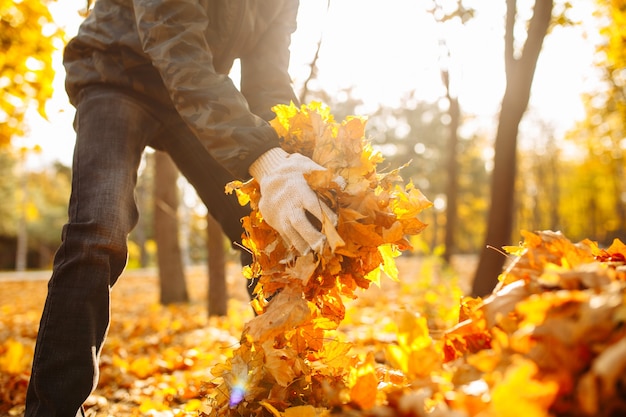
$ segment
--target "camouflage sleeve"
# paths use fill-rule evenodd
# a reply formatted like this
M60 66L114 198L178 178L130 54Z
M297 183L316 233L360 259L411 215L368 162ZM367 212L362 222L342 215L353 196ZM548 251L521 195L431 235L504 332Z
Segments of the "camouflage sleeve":
M203 32L208 22L208 16L197 0L133 0L136 22L143 49L159 72L178 112L215 158L238 178L249 178L248 167L258 156L278 144L278 138L274 130L263 120L250 111L246 100L227 76L216 72L213 65L213 57Z
M267 120L271 120L274 116L271 107L277 104L288 104L292 101L297 104L298 100L294 93L290 75L288 71L289 67L291 34L296 30L296 19L299 5L297 0L289 0L284 2L284 6L274 18L268 29L259 40L251 52L241 58L241 86L242 92L246 98L252 112Z

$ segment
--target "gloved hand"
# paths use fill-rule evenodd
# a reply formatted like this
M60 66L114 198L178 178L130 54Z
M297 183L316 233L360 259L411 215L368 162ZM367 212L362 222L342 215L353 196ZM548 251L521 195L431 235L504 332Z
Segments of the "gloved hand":
M259 204L259 211L267 223L278 232L288 245L294 246L300 254L305 254L312 250L319 253L326 237L311 224L306 215L307 211L322 223L324 214L336 226L337 216L328 206L321 201L305 180L304 173L326 169L309 158L297 153L289 154L280 148L273 148L260 156L249 168L250 174L259 182L261 193ZM335 181L341 186L345 185L345 181L340 177Z

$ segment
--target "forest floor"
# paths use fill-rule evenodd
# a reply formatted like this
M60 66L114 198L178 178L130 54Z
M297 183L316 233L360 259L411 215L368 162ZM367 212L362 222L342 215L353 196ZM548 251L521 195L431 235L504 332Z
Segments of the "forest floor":
M254 316L247 303L246 283L237 264L227 264L227 279L229 298L227 317L207 317L207 268L199 266L188 268L187 285L191 300L187 305L159 306L157 273L155 269L127 270L112 290L112 320L106 344L102 352L100 381L98 387L87 401L87 416L169 416L200 409L206 393L206 383L212 378L210 371L215 364L225 361L237 343L245 323ZM433 328L449 325L438 321L445 321L458 309L459 295L469 290L477 262L476 256L456 256L452 268L445 268L438 258L406 256L397 259L400 282L383 279L380 288L373 286L348 303L346 317L339 330L345 332L350 339L368 344L394 335L384 331L393 320L393 312L406 309L428 315ZM45 298L49 271L24 272L0 272L0 359L6 363L0 363L0 417L23 415L23 405L38 325Z

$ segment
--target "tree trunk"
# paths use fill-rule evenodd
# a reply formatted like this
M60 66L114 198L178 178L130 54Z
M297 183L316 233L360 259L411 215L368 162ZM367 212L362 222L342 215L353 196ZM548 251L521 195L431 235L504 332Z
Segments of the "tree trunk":
M22 272L27 269L28 253L28 236L25 203L22 203L20 209L17 227L16 249L15 266L15 270L18 272Z
M20 169L21 173L20 186L20 197L18 218L17 227L16 255L15 262L15 271L22 272L27 269L28 257L28 240L27 217L27 206L28 202L27 195L28 191L27 176L24 168L25 164L25 155L26 149L22 147L20 157Z
M494 169L492 173L491 192L491 204L489 213L485 245L482 251L473 284L472 296L484 296L490 293L496 285L506 257L490 247L500 248L510 243L512 229L515 185L517 139L519 124L528 104L532 82L538 58L551 18L553 0L536 0L533 15L528 27L528 35L520 57L515 59L513 31L516 17L516 0L507 0L507 12L505 36L505 61L507 84L502 103L495 144Z
M169 156L163 152L155 152L155 181L154 185L155 201L154 219L155 223L155 239L157 247L157 257L159 273L160 293L160 304L184 303L189 301L182 261L181 251L179 246L177 209L179 201L177 183L178 171Z
M207 216L207 227L208 273L209 277L208 292L208 316L223 316L227 315L227 306L228 296L226 283L225 260L225 254L223 233L220 225L209 213Z
M458 145L458 129L460 122L460 107L458 97L452 94L450 89L449 74L448 70L442 70L442 76L446 89L446 93L449 104L449 112L450 118L448 142L447 180L446 197L446 219L444 243L445 246L444 259L449 264L452 255L455 251L455 237L457 220L458 198L458 163L457 159Z
M147 239L146 234L146 223L145 216L141 216L134 230L134 237L139 249L139 265L143 268L148 265L148 253L146 249L146 243ZM146 208L146 198L149 190L142 184L138 184L135 194L140 213L145 206Z
M618 226L616 230L611 230L611 232L622 234L624 233L624 228L626 224L626 207L624 206L623 197L625 192L625 188L623 183L624 165L624 157L619 157L617 158L613 157L611 165L612 170L613 194L615 197L615 208L614 210ZM619 144L615 147L619 149Z
M558 146L556 144L554 136L551 134L548 146L549 164L549 169L551 180L549 191L548 201L550 202L549 217L550 221L549 226L551 230L560 230L560 218L559 213L560 199L559 176L559 171L558 162L560 158Z

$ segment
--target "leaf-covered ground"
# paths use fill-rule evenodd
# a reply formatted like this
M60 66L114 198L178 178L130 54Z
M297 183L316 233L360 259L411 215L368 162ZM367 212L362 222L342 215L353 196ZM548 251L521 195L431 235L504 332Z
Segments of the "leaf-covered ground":
M383 159L364 138L365 119L352 116L337 124L328 108L314 102L309 106L279 106L274 124L288 152L302 152L326 168L305 177L320 199L335 215L323 214L318 225L327 237L316 251L299 255L266 223L258 209L260 189L256 181L230 183L243 205L249 201L252 213L242 220L246 231L242 244L253 253L254 262L242 271L229 273L232 298L228 318L207 319L202 295L206 293L203 274L192 274L190 285L196 298L189 306L160 307L157 303L155 276L126 277L114 290L114 319L102 359L101 385L87 403L89 415L305 417L609 417L626 415L626 245L617 239L607 249L588 239L574 244L558 231L523 232L523 243L503 249L509 261L494 292L484 299L464 297L468 282L445 269L436 257L417 258L400 255L420 245L417 236L426 225L416 217L432 204L412 183L403 181L399 169L381 172L377 169ZM35 333L45 290L41 282L5 283L2 293L2 327L0 333L0 411L15 415L21 414ZM259 277L253 313L245 298L243 276ZM471 276L472 267L463 262L456 270Z
M397 259L400 281L383 280L381 285L358 293L358 299L346 303L346 315L337 331L324 343L331 347L336 340L347 342L353 349L333 357L327 350L325 367L339 367L355 355L365 360L351 371L341 390L324 390L325 398L308 397L313 401L338 404L330 408L292 402L279 410L274 403L259 401L258 408L245 414L272 417L316 416L385 417L614 417L626 415L626 245L618 241L605 250L590 241L573 243L557 232L526 233L523 245L507 248L511 261L496 292L482 300L459 296L474 268L474 263L463 258L454 270L466 272L463 278L443 267L436 258L401 257ZM236 354L243 328L253 317L238 268L229 266L229 286L232 296L228 317L207 319L205 306L206 278L202 269L192 271L188 277L194 300L187 306L159 307L155 273L127 273L113 289L113 322L103 353L100 386L87 402L88 416L195 416L209 413L219 382L210 373L219 364L227 363ZM35 335L46 288L45 281L6 281L6 274L0 284L0 416L21 415Z
M252 310L247 303L245 280L237 266L231 264L228 269L229 313L225 318L207 318L206 299L207 278L204 268L191 268L187 277L192 300L190 304L165 307L158 304L158 284L155 270L127 271L112 290L112 323L103 352L99 387L88 401L87 416L147 416L195 415L206 406L208 383L212 382L211 368L231 355L246 322L253 318ZM453 305L458 304L459 287L456 275L444 270L436 258L402 257L397 260L401 282L383 281L380 288L374 287L360 293L357 300L350 302L340 331L355 342L355 348L383 356L383 345L394 342L397 337L394 319L404 308L425 313L431 317L433 327L441 328L455 313ZM46 274L38 273L36 281L3 272L0 278L0 417L22 415L25 394L38 324L46 293ZM474 258L464 258L457 262L469 277L474 266Z

